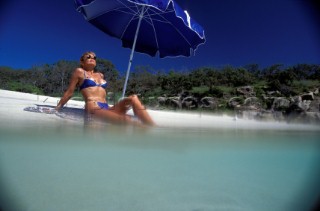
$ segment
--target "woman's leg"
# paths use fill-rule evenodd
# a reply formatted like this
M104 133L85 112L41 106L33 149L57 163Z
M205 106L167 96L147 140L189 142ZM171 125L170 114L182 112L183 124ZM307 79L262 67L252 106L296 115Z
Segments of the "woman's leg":
M111 123L120 124L135 124L134 121L132 121L130 117L124 114L115 112L112 110L108 110L100 108L96 103L97 102L91 102L87 103L87 109L88 115L90 115L94 118L106 121Z
M118 103L114 106L112 111L113 111L116 113L124 115L128 110L130 107L131 105L135 115L145 124L150 125L155 125L154 121L152 119L146 110L146 109L142 104L137 96L138 95L132 95L124 99Z

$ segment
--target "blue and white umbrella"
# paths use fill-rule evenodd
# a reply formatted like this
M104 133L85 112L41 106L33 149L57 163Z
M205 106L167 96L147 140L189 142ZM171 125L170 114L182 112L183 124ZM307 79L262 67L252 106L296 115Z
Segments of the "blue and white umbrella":
M184 56L188 57L192 55L199 45L205 43L205 37L203 28L189 16L188 12L183 10L172 0L75 0L76 9L83 14L86 20L104 32L113 37L119 38L122 42L123 47L132 49L129 61L122 97L124 97L134 52L146 53L151 56L155 56L158 54L160 58L169 57Z

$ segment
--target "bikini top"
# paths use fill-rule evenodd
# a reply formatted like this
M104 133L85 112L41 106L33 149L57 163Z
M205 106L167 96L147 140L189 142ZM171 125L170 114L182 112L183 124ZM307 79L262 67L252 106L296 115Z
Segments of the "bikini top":
M81 90L85 88L92 87L101 87L105 89L107 87L107 83L104 79L104 83L99 84L95 82L93 78L87 78L86 73L86 71L84 71L84 80L80 87L79 86L80 90Z

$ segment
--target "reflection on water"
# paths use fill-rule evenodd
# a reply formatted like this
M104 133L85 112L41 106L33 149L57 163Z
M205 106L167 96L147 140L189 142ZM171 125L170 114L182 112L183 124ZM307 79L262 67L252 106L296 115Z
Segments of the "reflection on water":
M0 184L2 208L12 208L18 210L147 210L175 211L184 210L196 211L205 210L309 210L316 200L320 192L317 188L319 179L320 146L318 140L319 132L255 130L215 130L155 128L149 129L109 126L105 129L84 129L80 126L66 127L62 125L58 127L45 128L40 126L17 130L2 129L0 137Z

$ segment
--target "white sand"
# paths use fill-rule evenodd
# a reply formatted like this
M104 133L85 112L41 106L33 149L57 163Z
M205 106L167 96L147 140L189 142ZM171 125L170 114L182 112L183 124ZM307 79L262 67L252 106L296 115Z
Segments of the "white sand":
M37 105L55 106L59 100L59 98L45 96L26 93L17 92L5 90L0 90L0 113L1 119L0 126L4 127L7 126L12 127L29 124L37 124L41 125L45 124L47 125L54 124L58 124L67 121L62 118L56 115L52 114L38 113L34 112L24 111L24 108L29 107L34 107ZM70 100L67 105L68 106L78 108L83 108L85 103L77 101ZM69 123L75 124L75 121Z
M237 119L231 116L219 116L210 114L185 112L179 111L166 111L148 110L148 111L156 123L159 127L178 128L203 129L217 129L221 128L226 129L252 129L281 130L320 130L319 125L297 124L288 124L284 122L262 122L253 120ZM83 124L83 119L79 119L78 121L60 117L53 114L49 114L24 111L24 108L37 105L50 106L55 106L59 100L59 98L10 91L4 90L0 90L0 110L1 122L0 126L15 126L19 124L51 124L53 125L62 123L73 124ZM85 103L80 101L70 100L65 107L72 108L83 109Z

